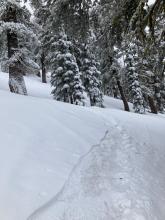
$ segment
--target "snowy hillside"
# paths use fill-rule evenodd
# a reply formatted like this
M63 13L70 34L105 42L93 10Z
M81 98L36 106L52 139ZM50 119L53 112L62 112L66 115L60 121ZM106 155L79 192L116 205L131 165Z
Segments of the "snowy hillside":
M8 74L0 73L0 142L0 220L7 220L127 220L165 220L165 214L164 206L165 198L165 137L164 133L165 119L164 115L142 115L124 112L121 101L106 97L105 102L106 109L81 107L54 101L50 96L50 84L42 84L38 78L25 78L29 96L22 96L9 93L7 84Z

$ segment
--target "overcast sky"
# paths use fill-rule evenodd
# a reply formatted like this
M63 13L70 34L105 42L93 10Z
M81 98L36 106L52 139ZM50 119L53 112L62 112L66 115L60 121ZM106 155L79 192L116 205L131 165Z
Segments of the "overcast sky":
M154 3L156 1L154 0L149 0L149 5Z

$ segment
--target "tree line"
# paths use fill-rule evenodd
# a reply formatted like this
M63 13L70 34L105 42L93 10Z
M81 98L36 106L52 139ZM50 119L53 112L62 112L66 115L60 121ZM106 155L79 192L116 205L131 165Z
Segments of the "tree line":
M133 103L134 111L142 114L148 111L153 113L164 112L165 104L165 60L164 56L165 52L165 0L156 0L151 4L146 0L40 0L29 0L33 11L32 16L21 0L0 0L0 60L2 68L9 72L9 87L11 92L27 95L27 91L23 76L28 73L32 73L42 77L42 82L46 83L46 76L47 72L51 72L52 96L57 100L78 105L85 105L85 94L89 97L91 106L96 106L103 107L103 96L107 95L122 99L125 111L129 111L129 102Z

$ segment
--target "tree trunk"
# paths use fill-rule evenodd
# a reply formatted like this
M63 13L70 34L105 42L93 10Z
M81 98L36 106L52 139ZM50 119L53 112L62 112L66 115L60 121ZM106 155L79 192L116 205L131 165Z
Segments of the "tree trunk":
M19 60L17 60L9 64L9 87L11 92L20 94L25 95L27 95L27 92L24 80L23 75L21 68L21 64ZM18 50L18 39L17 34L13 32L10 30L8 30L7 33L7 41L8 53L8 57L9 59L15 55ZM17 22L16 15L16 9L9 7L8 12L7 10L6 22L12 22L16 23Z
M47 83L46 77L46 73L45 60L45 56L44 51L41 56L41 60L42 74L42 81L43 83Z
M125 111L129 111L128 112L130 111L128 103L126 97L124 93L123 88L121 85L120 80L117 80L117 83L118 87L121 97L121 98L123 102Z
M118 98L118 89L115 85L113 88L113 92L114 98Z
M157 114L158 112L157 108L154 101L153 97L149 96L148 95L148 100L151 111L151 113Z
M40 77L41 77L40 71L38 71L37 76Z

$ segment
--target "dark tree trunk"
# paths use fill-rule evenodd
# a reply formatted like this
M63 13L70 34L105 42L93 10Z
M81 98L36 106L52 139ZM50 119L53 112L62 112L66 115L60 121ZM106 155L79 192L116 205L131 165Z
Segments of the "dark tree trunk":
M154 97L148 96L148 101L151 111L151 113L157 114L158 112L156 105L153 98Z
M90 95L90 104L91 106L95 106L95 104L94 97L93 99Z
M40 69L36 75L39 77L41 77L41 76ZM37 59L35 59L35 62L37 62Z
M121 85L120 80L117 80L117 83L118 87L121 97L121 98L123 102L125 111L129 111L128 112L130 111L128 103L126 97L124 93L123 88Z
M44 51L41 56L41 62L42 76L42 81L43 83L47 83L46 77L46 73L45 60L45 56Z
M114 98L118 98L118 89L115 85L113 88L113 92Z
M154 82L155 96L157 108L159 112L163 112L164 111L163 106L161 94L160 88L161 84L160 80L158 76L154 76Z
M40 77L41 77L40 71L38 71L37 76Z
M74 97L70 96L70 103L73 104L73 98Z
M11 92L20 94L25 95L27 95L27 92L23 76L23 73L21 69L21 64L19 60L17 60L9 64L9 87ZM12 56L14 56L18 50L18 39L17 34L13 32L10 30L8 30L7 33L7 42L8 52L8 56L9 60ZM16 9L12 8L14 7L9 7L7 13L7 15L5 19L6 22L17 22L16 15Z

